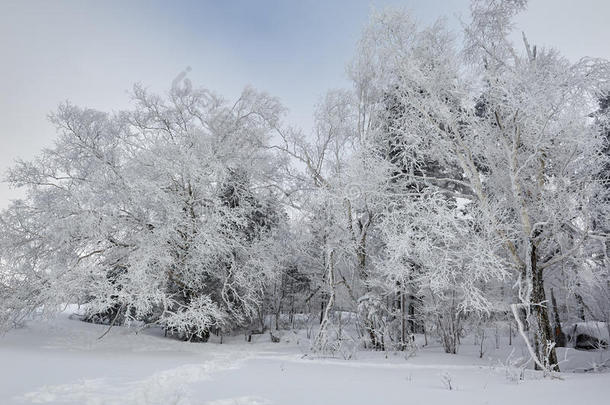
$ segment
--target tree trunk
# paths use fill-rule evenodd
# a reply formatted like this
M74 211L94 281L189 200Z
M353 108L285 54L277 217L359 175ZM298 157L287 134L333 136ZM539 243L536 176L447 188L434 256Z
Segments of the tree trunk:
M579 317L582 321L586 321L585 314L585 305L584 300L580 294L576 293L575 296L576 300L578 304L578 311ZM580 287L580 283L577 283L577 287Z
M320 309L319 324L322 324L324 315L325 305L326 294L324 293L321 294Z
M565 347L566 342L565 339L565 334L563 333L557 304L553 290L551 288L551 300L553 308L554 316L555 329L554 330L556 346L559 347Z
M318 334L315 339L312 347L314 351L322 352L326 350L328 342L327 330L330 323L330 312L333 307L335 299L334 265L334 250L331 250L329 254L327 266L328 266L328 273L329 295L328 302L322 314L322 320Z
M541 343L539 355L541 360L544 360L548 352L548 358L549 366L553 367L556 371L559 371L558 361L554 344L554 338L550 322L548 308L546 300L542 270L537 267L537 259L536 244L531 240L531 251L530 255L531 265L532 289L531 303L533 307L537 322Z
M405 309L405 295L403 290L401 287L400 296L400 305L401 327L401 350L405 350L407 345L406 324L405 320L406 316Z

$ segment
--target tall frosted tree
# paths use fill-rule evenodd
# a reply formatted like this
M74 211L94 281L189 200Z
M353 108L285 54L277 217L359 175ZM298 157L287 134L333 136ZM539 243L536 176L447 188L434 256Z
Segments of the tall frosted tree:
M545 288L548 273L561 264L582 261L587 254L583 246L591 237L591 207L605 203L598 196L597 170L604 166L605 158L601 151L605 142L598 126L592 125L590 115L594 110L597 98L608 83L608 62L587 58L572 64L553 50L541 50L531 46L525 38L522 52L508 40L513 16L526 5L523 1L474 1L472 8L472 23L466 27L466 49L460 50L442 21L421 30L405 13L393 11L380 14L365 34L357 65L361 91L376 98L378 106L389 93L395 109L390 120L393 145L402 145L398 150L406 163L402 171L413 184L418 182L450 199L462 198L470 203L463 206L491 236L487 239L498 241L488 246L511 261L509 268L519 285L514 305L527 313L527 318L537 333L531 346L533 356L539 366L549 369L557 366ZM436 162L445 170L423 171L429 162Z

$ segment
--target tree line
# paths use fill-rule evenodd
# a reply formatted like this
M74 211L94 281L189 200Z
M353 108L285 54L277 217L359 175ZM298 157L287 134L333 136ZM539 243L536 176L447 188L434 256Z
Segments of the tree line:
M438 338L447 353L456 353L462 336L498 321L511 326L521 335L538 369L559 370L555 347L562 344L562 323L586 320L610 321L610 277L608 273L608 192L610 116L610 63L589 57L572 63L554 50L532 46L524 33L521 45L510 42L513 17L527 6L524 0L474 0L471 7L471 22L463 26L463 40L458 40L443 20L421 27L406 11L389 9L372 15L347 70L353 88L329 91L315 108L313 132L306 134L285 122L285 108L272 96L248 87L232 102L181 77L163 97L135 85L132 108L111 114L63 103L51 118L58 135L55 144L30 161L19 161L7 172L7 182L26 191L26 197L12 202L0 215L0 324L12 328L34 313L53 313L65 303L86 303L85 321L110 325L157 325L168 333L189 341L207 341L211 334L282 328L300 322L314 326L311 349L325 352L337 347L337 336L329 331L344 322L356 330L359 345L378 350L411 350L415 333Z

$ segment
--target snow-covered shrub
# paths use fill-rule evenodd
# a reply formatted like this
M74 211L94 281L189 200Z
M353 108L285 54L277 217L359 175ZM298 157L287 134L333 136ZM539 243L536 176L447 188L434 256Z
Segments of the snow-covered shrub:
M160 324L165 326L168 330L189 341L207 341L211 330L217 329L221 329L225 324L226 315L212 299L208 296L200 296L192 300L186 307L179 307L177 311L173 312L168 311L159 321Z

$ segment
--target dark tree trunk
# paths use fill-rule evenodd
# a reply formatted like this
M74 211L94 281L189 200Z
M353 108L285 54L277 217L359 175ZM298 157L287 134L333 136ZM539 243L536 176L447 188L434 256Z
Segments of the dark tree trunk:
M415 303L415 296L410 294L409 298L408 313L408 318L409 332L412 334L416 333L416 328L415 319L416 315L415 310L416 312Z
M578 311L579 317L582 321L586 321L585 312L585 306L584 300L580 294L576 293L575 296L576 300L578 304ZM577 283L577 287L580 287L580 283Z
M565 347L566 342L565 335L562 330L562 328L556 299L552 288L551 290L551 300L553 308L554 316L554 336L557 347Z
M320 312L319 323L322 324L325 308L326 294L322 293L321 295L320 308Z
M530 260L532 275L532 298L533 309L535 314L538 327L538 332L540 336L540 349L539 353L541 361L548 351L548 357L549 365L555 368L556 371L559 371L558 361L555 348L548 346L554 342L554 337L549 317L548 307L546 303L546 297L544 287L543 275L542 273L543 269L539 269L537 265L537 259L536 244L531 240L531 255Z

